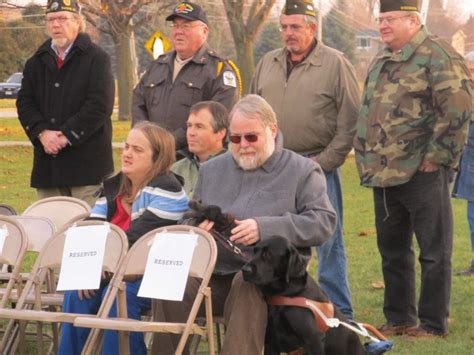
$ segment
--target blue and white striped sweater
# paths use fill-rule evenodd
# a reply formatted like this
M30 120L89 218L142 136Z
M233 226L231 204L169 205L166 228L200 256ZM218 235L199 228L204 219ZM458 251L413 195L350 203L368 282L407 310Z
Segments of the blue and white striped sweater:
M156 187L147 186L141 190L132 205L132 212L131 219L132 221L137 219L147 210L160 218L176 221L180 220L185 212L188 208L188 197L182 188L180 192L173 192ZM105 197L102 198L98 199L91 212L91 217L94 218L107 219L107 201Z

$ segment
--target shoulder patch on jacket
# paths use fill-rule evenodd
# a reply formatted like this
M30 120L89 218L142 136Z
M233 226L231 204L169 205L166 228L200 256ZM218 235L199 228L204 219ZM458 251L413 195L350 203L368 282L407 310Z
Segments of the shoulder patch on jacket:
M243 88L242 81L239 70L236 64L230 59L227 59L223 61L219 61L216 74L218 77L222 72L226 63L234 72L228 70L224 71L223 76L224 84L227 86L238 87L239 97L241 97L243 93Z

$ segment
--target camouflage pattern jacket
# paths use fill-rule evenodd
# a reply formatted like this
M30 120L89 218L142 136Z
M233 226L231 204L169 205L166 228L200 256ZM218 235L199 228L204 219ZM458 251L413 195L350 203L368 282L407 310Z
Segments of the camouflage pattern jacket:
M418 169L423 160L450 168L457 165L466 138L467 128L472 112L472 101L473 85L471 76L461 56L449 44L429 33L424 27L400 50L395 52L385 49L378 54L369 69L357 125L354 143L357 165L362 185L373 187L386 187L398 185L408 182Z

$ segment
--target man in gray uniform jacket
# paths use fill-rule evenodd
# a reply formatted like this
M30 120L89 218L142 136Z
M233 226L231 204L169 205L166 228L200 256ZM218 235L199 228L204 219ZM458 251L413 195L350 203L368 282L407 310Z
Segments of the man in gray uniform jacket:
M282 147L283 138L278 129L275 113L264 99L256 95L248 95L237 103L230 115L230 148L228 152L214 158L201 167L194 197L206 204L219 205L224 212L234 214L237 220L230 239L245 252L252 252L252 248L260 241L279 235L288 238L309 259L312 245L320 245L330 237L336 225L336 215L327 196L325 179L321 168L312 161ZM211 280L214 314L224 315L227 328L222 354L260 354L263 349L267 317L267 306L260 291L254 285L243 281L239 266L234 270L224 269L218 262ZM188 307L174 302L162 302L161 308L167 321L181 321L186 318L198 287L190 278L184 300ZM167 341L164 335L158 339L159 353L172 353L173 346L165 352ZM212 223L206 220L201 227L208 230L212 227ZM219 246L219 254L224 250Z

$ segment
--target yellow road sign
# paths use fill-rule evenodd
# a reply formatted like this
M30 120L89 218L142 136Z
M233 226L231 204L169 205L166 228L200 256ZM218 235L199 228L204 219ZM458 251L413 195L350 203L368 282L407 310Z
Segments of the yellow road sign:
M148 51L153 57L155 59L162 54L170 50L171 49L171 45L167 38L159 31L156 31L145 44L145 47Z

